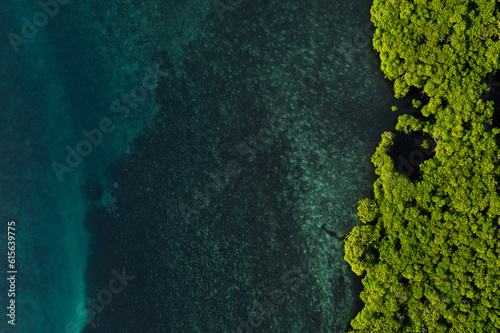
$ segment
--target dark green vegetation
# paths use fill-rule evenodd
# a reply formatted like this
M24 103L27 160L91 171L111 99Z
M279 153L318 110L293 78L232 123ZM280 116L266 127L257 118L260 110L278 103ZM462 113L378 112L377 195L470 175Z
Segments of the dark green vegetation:
M433 1L375 0L371 10L372 20L376 27L373 43L381 58L381 67L387 78L394 81L395 97L421 92L421 98L412 100L418 115L403 115L399 119L395 130L406 133L419 132L431 138L426 144L436 155L419 165L419 176L412 180L398 172L389 153L393 144L394 134L385 131L372 159L378 178L374 185L374 198L361 200L357 211L363 225L355 227L346 238L345 257L356 274L362 275L365 289L360 295L366 306L351 323L355 332L500 332L500 264L499 227L500 219L498 125L494 102L481 97L489 88L480 80L499 68L500 1L441 0Z

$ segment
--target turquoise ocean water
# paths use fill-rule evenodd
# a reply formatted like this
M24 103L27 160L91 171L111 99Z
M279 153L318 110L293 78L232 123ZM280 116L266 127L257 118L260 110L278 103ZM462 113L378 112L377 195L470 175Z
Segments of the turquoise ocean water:
M374 175L370 159L382 132L394 127L396 116L410 107L406 101L393 100L391 86L384 78L370 43L369 1L263 2L233 1L229 3L201 1L60 1L43 24L42 6L36 1L21 2L6 0L0 5L0 102L0 158L1 234L10 220L16 221L16 327L1 319L1 332L238 332L343 332L359 308L360 283L343 260L342 243L327 234L320 226L344 236L357 222L355 202L370 195ZM110 281L125 270L132 277L120 291L110 293ZM24 32L31 36L15 47L10 32L22 38L26 21L40 25ZM0 295L5 310L7 282L2 278ZM397 113L389 111L392 104L401 107Z

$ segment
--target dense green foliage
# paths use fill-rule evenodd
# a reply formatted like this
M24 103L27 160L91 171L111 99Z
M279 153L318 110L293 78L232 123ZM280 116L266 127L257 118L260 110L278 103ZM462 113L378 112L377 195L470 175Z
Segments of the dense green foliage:
M500 332L500 198L499 194L500 168L499 130L493 122L494 103L478 97L488 89L480 79L499 68L500 1L434 0L375 0L371 12L376 29L373 44L381 59L381 68L388 79L394 80L395 97L404 97L412 88L422 90L422 101L412 101L422 116L401 116L396 127L401 132L421 132L430 135L435 155L421 164L419 178L412 180L397 171L389 154L395 135L386 131L372 158L378 177L374 185L374 198L361 200L357 211L362 224L354 228L346 238L345 257L356 274L363 276L364 291L360 294L365 306L351 324L355 332Z

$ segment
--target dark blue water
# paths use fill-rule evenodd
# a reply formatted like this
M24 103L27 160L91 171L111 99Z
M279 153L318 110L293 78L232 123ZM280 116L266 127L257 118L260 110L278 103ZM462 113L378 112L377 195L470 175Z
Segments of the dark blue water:
M1 228L7 230L7 221L16 220L17 264L16 327L2 320L1 332L232 332L237 330L263 332L342 332L359 308L359 282L343 259L342 243L323 232L322 225L342 236L356 224L356 202L370 194L374 173L369 159L383 131L393 128L398 113L390 113L390 106L409 107L391 99L391 87L383 78L370 45L369 2L242 2L225 11L209 2L71 1L60 5L29 38L23 37L23 24L43 9L34 1L23 3L7 0L0 5L0 31L5 37L0 45L0 132ZM8 287L2 278L2 296Z

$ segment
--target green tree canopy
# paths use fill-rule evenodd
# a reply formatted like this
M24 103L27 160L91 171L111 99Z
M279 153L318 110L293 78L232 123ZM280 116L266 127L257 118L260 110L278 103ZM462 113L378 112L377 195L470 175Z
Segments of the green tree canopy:
M395 97L404 97L413 86L427 96L425 106L419 101L413 101L421 116L402 115L395 129L405 133L420 132L433 138L435 155L419 166L419 178L411 180L397 171L389 153L394 143L394 133L384 132L372 159L378 179L374 182L374 197L359 201L358 212L362 225L354 227L346 238L345 257L356 274L363 276L364 291L360 295L366 306L351 323L355 332L500 332L500 199L499 192L500 168L498 140L500 129L493 127L494 102L479 99L487 89L480 79L500 67L500 2L480 0L374 0L371 13L376 29L372 42L381 59L381 68L387 78L394 81Z

